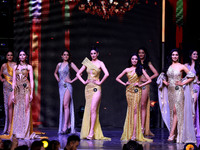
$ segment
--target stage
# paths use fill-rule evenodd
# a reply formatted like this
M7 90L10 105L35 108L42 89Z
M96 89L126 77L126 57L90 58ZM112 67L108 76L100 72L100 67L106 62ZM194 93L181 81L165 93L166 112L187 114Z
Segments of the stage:
M111 141L95 140L90 140L92 141L86 140L81 140L78 149L85 150L89 149L93 149L104 150L104 149L111 150L118 150L122 149L123 145L124 144L128 142L126 141L120 141L121 133L122 135L122 130L120 129L104 129L103 132L104 132L104 136L112 138L112 140ZM146 150L167 150L165 149L172 150L182 150L184 146L184 144L177 144L172 142L168 142L167 140L168 136L168 132L167 129L154 129L150 130L156 135L154 137L150 137L154 140L152 143L144 142L138 142L143 145L143 149ZM47 133L46 134L45 136L49 137L49 140L57 140L59 141L61 145L61 149L64 149L64 147L66 144L68 135L58 135L57 132L57 128L43 128L37 130L40 131ZM28 140L30 141L24 140L19 140L19 145L21 145L25 144L30 146L33 141L34 140ZM200 142L200 138L197 138L197 144L198 146ZM79 132L76 133L79 135ZM76 129L79 130L81 129Z

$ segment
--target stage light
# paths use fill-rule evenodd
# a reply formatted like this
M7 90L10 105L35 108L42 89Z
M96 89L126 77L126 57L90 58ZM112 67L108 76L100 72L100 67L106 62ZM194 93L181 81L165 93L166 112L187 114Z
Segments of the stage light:
M184 147L184 150L197 150L197 146L193 143L186 143Z
M151 107L154 107L157 102L158 101L151 101L150 104Z
M47 148L49 144L49 140L45 139L40 140L42 141L44 149L45 148Z
M6 46L6 44L5 43L1 43L0 45L2 46Z

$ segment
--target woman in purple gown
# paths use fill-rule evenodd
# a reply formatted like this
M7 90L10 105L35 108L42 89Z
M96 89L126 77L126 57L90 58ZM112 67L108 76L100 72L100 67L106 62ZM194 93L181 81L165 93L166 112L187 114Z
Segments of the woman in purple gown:
M198 80L200 71L200 67L198 59L198 54L197 50L190 50L189 53L189 59L188 63L185 64L185 65L190 71L196 75L196 79L194 83L193 84L193 92L194 108L193 115L194 119L194 123L196 135L198 137L200 137L200 133L199 118L199 110L198 103L199 91L200 85L199 87L200 81Z
M71 55L69 51L67 50L65 50L62 55L63 62L58 63L54 73L54 75L57 81L58 81L60 98L60 108L59 125L59 129L58 133L62 134L73 133L75 132L74 109L72 93L72 87L71 83L78 79L77 78L76 76L72 81L70 78L70 71L71 67L74 71L78 72L78 68L76 66L72 61L71 63Z

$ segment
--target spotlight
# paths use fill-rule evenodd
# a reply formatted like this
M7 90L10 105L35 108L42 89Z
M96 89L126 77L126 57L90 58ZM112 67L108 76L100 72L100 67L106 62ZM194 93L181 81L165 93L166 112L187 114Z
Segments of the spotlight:
M44 149L45 148L47 148L49 144L49 140L47 139L43 139L41 140L43 144Z
M184 150L197 150L197 146L193 143L186 143L184 147Z

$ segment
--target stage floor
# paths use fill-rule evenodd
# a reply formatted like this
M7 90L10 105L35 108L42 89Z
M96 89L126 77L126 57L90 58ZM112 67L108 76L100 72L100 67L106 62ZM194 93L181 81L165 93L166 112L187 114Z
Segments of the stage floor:
M120 129L105 129L103 130L104 136L109 137L113 140L109 141L97 140L90 140L92 141L86 140L81 140L78 149L85 150L92 149L105 150L103 149L110 150L121 150L123 146L123 144L127 143L127 141L120 141L121 133L122 135L122 130ZM154 140L152 143L144 142L138 142L143 145L143 149L146 150L182 150L184 146L184 144L178 144L170 142L167 141L168 136L168 132L167 129L154 129L150 130L156 135L154 137L150 137ZM67 141L67 137L70 135L58 135L57 132L57 128L43 128L38 130L39 131L45 132L46 134L45 136L49 137L49 140L57 140L59 141L61 145L61 149L63 149L65 146ZM26 141L24 140L19 140L19 145L21 145L25 144L30 146L33 141L33 140ZM200 142L200 138L197 138L197 144L198 146ZM79 135L79 132L76 133Z

